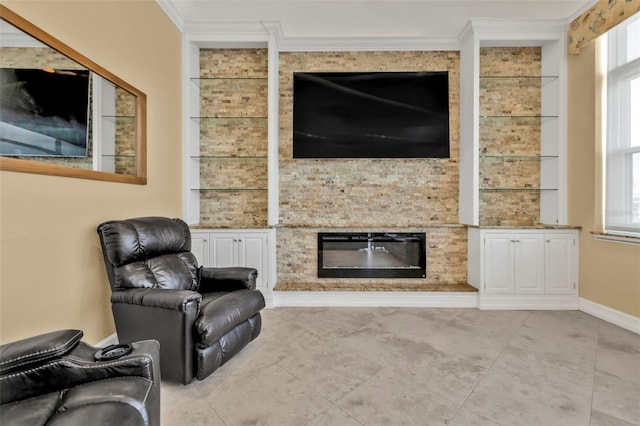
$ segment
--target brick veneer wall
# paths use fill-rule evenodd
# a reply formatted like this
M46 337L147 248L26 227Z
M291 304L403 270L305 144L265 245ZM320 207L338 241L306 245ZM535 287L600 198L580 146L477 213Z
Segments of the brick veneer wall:
M512 119L499 116L536 116L541 114L541 99L540 80L526 77L541 76L541 47L493 47L480 49L480 76L503 77L521 76L525 78L490 79L481 79L480 90L480 105L481 115L499 117L481 120L480 129L480 155L501 156L531 156L532 158L518 159L512 158L489 158L481 159L480 168L480 186L490 188L540 188L540 161L533 158L541 153L541 127L539 119L525 118ZM495 226L508 226L531 225L540 222L540 195L538 191L529 190L525 191L491 191L481 192L479 201L480 213L480 225Z
M279 143L280 205L280 226L277 237L278 281L288 283L325 283L329 280L344 290L344 283L382 283L394 280L384 279L317 279L317 232L412 231L427 232L427 279L401 279L409 287L422 282L453 283L466 282L466 229L449 225L458 223L459 142L459 52L451 51L413 52L286 52L280 54L280 139ZM450 159L292 159L293 72L405 71L438 71L449 70L450 132Z
M200 102L200 188L239 189L234 191L200 191L200 224L218 227L254 228L267 226L267 49L252 49L200 49L200 62L201 93Z

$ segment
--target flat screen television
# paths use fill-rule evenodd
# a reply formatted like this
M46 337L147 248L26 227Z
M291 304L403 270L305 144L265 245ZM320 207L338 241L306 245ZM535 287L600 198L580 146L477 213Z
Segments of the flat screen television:
M293 158L449 158L449 88L447 71L430 71L426 72L394 72L294 73L293 86Z
M9 156L50 156L83 157L87 156L89 100L89 70L28 69L0 68L0 155Z

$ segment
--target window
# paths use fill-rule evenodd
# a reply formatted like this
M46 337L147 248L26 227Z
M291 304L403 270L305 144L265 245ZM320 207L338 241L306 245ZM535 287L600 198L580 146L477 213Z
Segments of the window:
M607 49L607 116L606 149L605 225L606 232L640 236L640 14L636 14L608 32Z

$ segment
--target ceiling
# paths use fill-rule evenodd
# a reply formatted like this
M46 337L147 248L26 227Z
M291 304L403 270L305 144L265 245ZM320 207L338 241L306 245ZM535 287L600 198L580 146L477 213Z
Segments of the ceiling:
M569 22L596 2L595 0L385 0L279 0L156 0L180 30L185 31L191 26L195 25L201 28L205 23L257 23L269 21L279 22L283 35L289 37L456 37L471 18L546 19L560 19Z

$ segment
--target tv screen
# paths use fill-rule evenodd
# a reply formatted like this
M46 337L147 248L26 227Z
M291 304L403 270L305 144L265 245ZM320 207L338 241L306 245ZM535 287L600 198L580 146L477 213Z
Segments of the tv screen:
M294 73L293 90L293 158L446 158L450 157L449 142L449 92L447 71L430 72L361 72L339 73Z
M87 156L87 149L89 102L89 70L22 69L0 68L0 155L9 156L58 156L81 157Z

